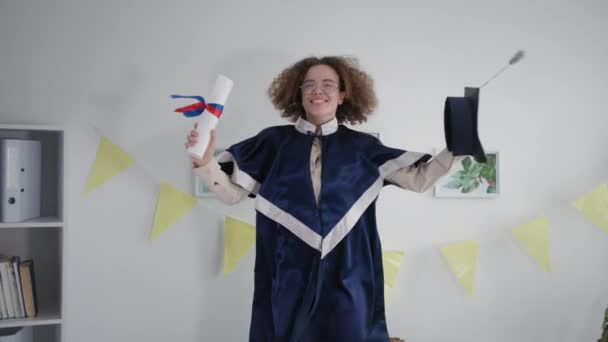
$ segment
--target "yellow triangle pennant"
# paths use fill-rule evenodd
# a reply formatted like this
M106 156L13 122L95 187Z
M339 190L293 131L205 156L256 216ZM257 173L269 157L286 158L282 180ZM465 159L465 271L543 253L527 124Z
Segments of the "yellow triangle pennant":
M472 295L474 286L478 251L479 245L477 241L467 241L465 242L455 243L441 248L441 251L451 271L465 289L469 295Z
M151 241L157 239L159 235L166 231L184 215L196 205L196 199L189 194L179 190L167 183L161 183L158 197L153 227L150 237Z
M382 254L383 259L384 281L384 289L385 305L389 301L392 294L392 290L393 288L404 257L404 252L400 251L387 251Z
M231 273L236 265L240 260L249 250L253 245L255 241L255 227L252 225L230 217L226 216L224 224L225 237L224 246L224 275Z
M88 193L104 183L117 174L123 171L129 167L134 163L134 159L127 153L104 137L102 137L97 150L96 158L90 171L85 190L85 193Z
M547 272L551 272L549 250L548 227L548 220L547 216L542 216L527 223L512 229L512 232L516 239L521 243L524 248Z
M594 190L584 195L573 203L574 207L586 217L608 233L608 188L606 184L601 184Z

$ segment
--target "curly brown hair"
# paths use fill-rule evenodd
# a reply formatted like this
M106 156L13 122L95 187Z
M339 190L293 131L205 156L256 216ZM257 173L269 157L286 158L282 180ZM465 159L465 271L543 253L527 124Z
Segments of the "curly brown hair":
M271 83L268 89L268 94L275 108L281 112L281 116L287 118L291 121L295 121L306 114L302 104L302 99L299 86L310 68L317 65L326 65L334 69L340 78L340 90L345 92L344 102L338 106L336 116L339 123L347 122L351 124L363 123L376 107L377 101L373 86L373 79L360 68L357 58L338 56L326 56L324 57L309 57L301 60L283 70Z

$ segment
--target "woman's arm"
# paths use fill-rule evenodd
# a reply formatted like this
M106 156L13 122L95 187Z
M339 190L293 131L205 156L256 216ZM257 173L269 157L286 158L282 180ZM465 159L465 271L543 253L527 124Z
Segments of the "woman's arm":
M212 158L209 162L202 166L194 168L193 170L196 175L201 178L210 190L215 193L220 200L227 204L235 204L248 197L249 191L234 183L230 179L227 174L222 171L216 159Z
M386 176L386 180L405 189L417 192L424 192L430 188L438 179L449 171L455 159L451 152L445 149L428 162L419 164L416 166L410 166L399 169L392 173Z
M215 130L211 130L209 143L202 157L191 156L194 173L206 184L209 189L217 195L220 200L227 204L236 204L248 196L249 192L235 183L231 182L227 174L223 172L214 156L216 137ZM194 127L190 132L185 145L187 148L195 145L198 141L197 122Z

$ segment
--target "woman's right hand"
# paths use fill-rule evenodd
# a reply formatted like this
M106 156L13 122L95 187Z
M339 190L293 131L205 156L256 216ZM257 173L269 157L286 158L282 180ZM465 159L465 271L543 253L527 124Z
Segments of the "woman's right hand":
M207 147L201 159L196 156L190 155L193 164L193 168L203 167L213 159L214 155L216 140L216 136L215 129L210 130L210 139ZM196 145L199 135L197 129L199 123L195 123L194 128L190 132L187 138L187 141L185 145L186 149Z

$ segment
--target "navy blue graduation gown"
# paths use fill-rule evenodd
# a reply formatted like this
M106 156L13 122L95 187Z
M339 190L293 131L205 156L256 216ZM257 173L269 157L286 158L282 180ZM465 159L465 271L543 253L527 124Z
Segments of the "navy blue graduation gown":
M310 171L310 157L314 136L300 132L292 124L266 128L255 136L232 146L218 158L223 169L231 175L231 180L250 191L255 198L256 214L256 255L254 275L254 290L250 331L250 341L328 342L389 341L385 316L382 250L376 224L375 203L381 188L389 183L384 177L400 168L428 161L430 155L386 147L375 137L339 125L337 131L328 135L320 136L322 149L322 164L321 187L318 206L315 198Z

